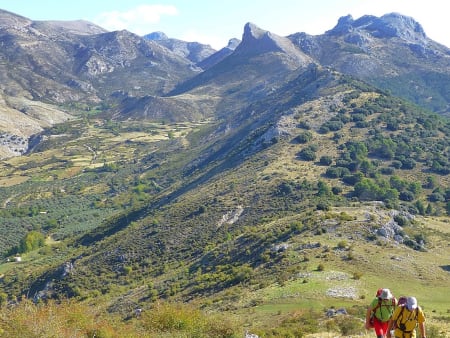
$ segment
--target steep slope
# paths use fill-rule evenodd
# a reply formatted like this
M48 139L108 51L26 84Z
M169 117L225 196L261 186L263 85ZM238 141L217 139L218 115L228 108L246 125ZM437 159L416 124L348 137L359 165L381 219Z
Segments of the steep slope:
M313 36L302 33L294 34L288 37L303 51L317 60L320 64L332 67L343 73L352 75L385 89L391 90L395 94L442 114L448 114L450 105L450 50L446 47L435 42L427 37L421 25L412 18L396 13L392 13L379 17L367 15L355 20L350 16L340 18L336 26L322 35Z
M334 247L341 238L351 239L355 246L369 248L377 240L401 246L400 250L428 251L442 239L437 232L435 240L422 241L425 235L423 225L411 223L403 229L397 223L421 213L419 205L436 193L448 191L449 168L448 157L450 136L448 122L368 86L327 69L311 68L262 100L244 109L239 120L214 128L208 128L169 143L158 149L134 151L133 164L117 162L117 174L108 174L117 193L137 177L128 169L139 163L139 184L147 187L141 201L107 219L103 225L80 237L73 248L71 273L57 278L59 268L50 274L36 272L29 281L29 293L39 295L50 278L54 280L44 294L59 293L89 298L87 286L118 297L111 305L111 311L123 311L131 303L123 303L122 293L113 287L118 283L134 291L127 296L127 302L146 304L146 289L128 284L132 280L140 285L151 279L160 298L173 297L186 300L208 296L235 286L253 276L258 280L275 283L280 270L277 264L284 246L302 247L304 237L317 236L318 241L329 241ZM353 217L340 221L339 211L356 206L358 214L372 213L376 216L353 222ZM426 255L437 263L430 268L444 282L447 273L438 266L444 263L435 250ZM436 199L432 207L438 214L444 211L444 201ZM426 188L429 174L440 179L436 186ZM357 268L369 273L361 252ZM336 263L338 268L350 273L353 268ZM329 221L325 213L333 208L337 210ZM435 281L437 291L444 287L441 282ZM130 191L123 191L123 199L128 200ZM303 263L294 251L292 255L298 258L298 269ZM364 201L381 201L373 204L364 205ZM442 160L440 169L433 164Z

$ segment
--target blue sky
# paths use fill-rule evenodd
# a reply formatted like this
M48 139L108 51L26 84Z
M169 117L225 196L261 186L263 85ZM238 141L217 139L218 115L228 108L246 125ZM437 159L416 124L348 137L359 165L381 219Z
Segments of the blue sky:
M427 35L434 40L450 47L450 21L444 6L447 0L239 0L158 0L154 1L140 0L80 0L72 1L50 0L0 0L0 8L24 16L33 20L71 20L84 19L95 23L109 30L126 29L137 34L142 35L160 30L170 37L188 41L196 41L210 45L216 49L225 46L230 38L242 38L244 24L252 22L261 28L283 36L298 32L305 32L309 34L321 34L335 26L339 17L351 14L355 19L366 14L380 16L387 13L396 12L413 17L422 25Z

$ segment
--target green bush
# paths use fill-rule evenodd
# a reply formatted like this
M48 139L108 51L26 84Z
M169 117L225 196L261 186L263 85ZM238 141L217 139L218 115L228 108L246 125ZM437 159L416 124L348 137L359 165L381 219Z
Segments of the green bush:
M307 161L314 161L316 158L316 154L313 150L308 148L301 151L298 156L299 156L300 159Z
M320 164L323 165L327 166L331 165L331 164L333 160L331 156L324 155L323 157L322 155L319 161Z
M295 142L303 144L309 142L312 138L313 136L311 132L306 131L296 136L294 139Z

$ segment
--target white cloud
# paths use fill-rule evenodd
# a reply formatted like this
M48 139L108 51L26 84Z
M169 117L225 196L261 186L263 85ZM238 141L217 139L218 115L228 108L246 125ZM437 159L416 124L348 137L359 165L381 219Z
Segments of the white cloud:
M104 28L112 31L126 29L136 34L143 35L152 31L151 26L160 22L162 16L166 15L173 16L178 15L178 11L175 6L165 5L141 5L126 11L111 11L102 13L95 18L94 22Z

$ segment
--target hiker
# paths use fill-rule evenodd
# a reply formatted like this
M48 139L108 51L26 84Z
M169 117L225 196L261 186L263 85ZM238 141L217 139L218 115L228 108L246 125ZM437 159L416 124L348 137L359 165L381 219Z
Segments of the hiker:
M396 300L389 289L378 289L376 296L368 307L366 315L366 321L365 328L368 330L374 328L375 333L378 338L385 338L388 331L388 323L392 315L397 304Z
M418 325L421 337L422 338L426 338L425 318L424 314L415 297L408 297L405 305L397 307L392 316L388 326L389 332L388 330L387 338L416 338L416 331L415 329ZM394 337L391 336L391 331L389 330L394 330Z

